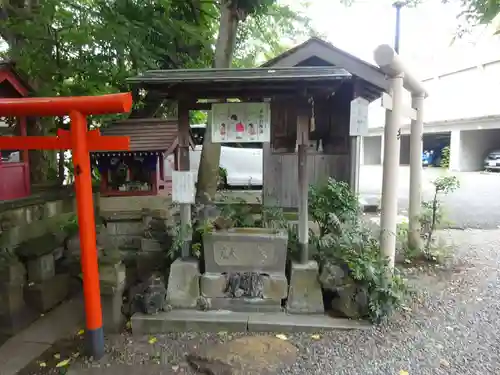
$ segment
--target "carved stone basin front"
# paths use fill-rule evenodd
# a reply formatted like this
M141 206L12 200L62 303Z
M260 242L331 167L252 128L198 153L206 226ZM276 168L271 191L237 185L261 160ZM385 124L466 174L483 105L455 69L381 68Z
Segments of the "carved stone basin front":
M286 230L280 230L264 228L233 228L204 234L203 238L205 266L205 272L222 273L249 272L269 273L284 272L286 263L288 236Z

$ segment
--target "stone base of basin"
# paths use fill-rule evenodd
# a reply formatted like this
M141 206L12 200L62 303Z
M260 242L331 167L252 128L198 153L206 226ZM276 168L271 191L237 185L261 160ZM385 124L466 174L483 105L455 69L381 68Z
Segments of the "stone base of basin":
M173 332L291 332L306 332L315 333L327 330L368 329L372 326L365 322L339 318L334 318L324 315L289 315L283 312L273 313L252 313L234 312L222 310L205 312L193 310L172 310L172 311L159 313L155 315L148 315L140 313L134 314L131 319L132 331L133 335L157 334Z
M313 261L310 261L305 264L293 263L291 269L291 273L288 297L286 309L289 314L324 314L324 306L321 286L318 279L319 273L319 268L317 262Z

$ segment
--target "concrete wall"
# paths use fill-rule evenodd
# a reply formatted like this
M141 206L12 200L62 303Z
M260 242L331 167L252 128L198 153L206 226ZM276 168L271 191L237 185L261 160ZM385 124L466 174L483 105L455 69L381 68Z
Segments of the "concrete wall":
M382 136L374 136L370 137L363 137L363 156L362 163L365 165L380 165L382 162Z
M451 131L450 142L450 162L449 169L452 171L460 171L461 169L460 155L461 141L461 137L462 131L458 130Z
M477 130L461 131L459 136L460 140L459 157L458 155L459 163L458 171L475 171L483 169L483 161L487 154L493 149L500 149L500 129L488 129L486 130ZM456 149L453 153L453 158L456 159ZM456 161L454 160L454 167L456 170ZM456 147L455 143L452 138L452 142Z

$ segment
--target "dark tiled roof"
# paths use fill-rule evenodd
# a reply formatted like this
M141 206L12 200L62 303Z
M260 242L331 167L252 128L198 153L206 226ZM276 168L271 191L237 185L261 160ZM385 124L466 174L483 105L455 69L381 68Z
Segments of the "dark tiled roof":
M151 119L129 119L110 123L105 128L101 128L101 134L105 136L130 136L130 152L143 152L147 151L164 152L168 150L177 142L178 130L177 121L171 120L153 118Z
M289 67L281 68L263 68L241 69L187 69L165 70L154 70L148 71L138 76L127 79L128 82L133 83L160 84L189 84L213 82L220 83L236 83L245 82L256 83L298 81L317 81L347 79L352 75L344 69L336 67Z

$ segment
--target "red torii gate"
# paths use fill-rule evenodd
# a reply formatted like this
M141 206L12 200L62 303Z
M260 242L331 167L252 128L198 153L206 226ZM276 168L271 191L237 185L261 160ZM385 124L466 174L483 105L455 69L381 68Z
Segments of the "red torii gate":
M130 149L129 137L115 137L111 136L101 137L99 130L88 131L86 116L91 114L95 115L130 112L132 105L132 97L130 93L115 94L91 97L24 98L18 99L0 99L0 116L59 116L70 115L70 130L59 130L56 136L32 136L0 137L0 149L39 150L53 150L70 149L72 153L75 175L75 185L79 228L81 247L81 263L83 278L86 322L86 334L88 354L99 360L104 354L104 338L102 324L102 314L100 292L93 197L91 176L90 151L122 151Z

